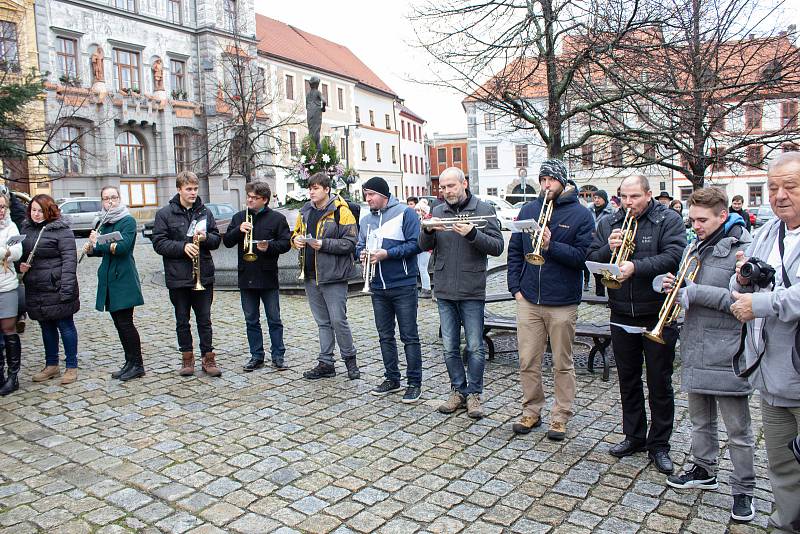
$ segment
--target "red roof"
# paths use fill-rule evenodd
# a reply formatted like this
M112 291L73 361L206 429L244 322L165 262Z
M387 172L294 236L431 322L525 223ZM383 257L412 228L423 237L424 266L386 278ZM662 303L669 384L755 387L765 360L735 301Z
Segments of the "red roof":
M274 19L256 14L256 34L259 41L258 48L259 52L265 55L354 80L359 83L397 98L397 94L368 67L346 47Z

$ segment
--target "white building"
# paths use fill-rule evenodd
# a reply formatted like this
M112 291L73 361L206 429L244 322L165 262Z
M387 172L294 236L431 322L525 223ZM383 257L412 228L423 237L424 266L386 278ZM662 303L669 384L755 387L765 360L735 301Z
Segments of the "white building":
M397 104L399 118L400 134L400 151L402 155L403 189L402 187L403 198L429 194L428 172L430 167L425 142L425 129L426 121L402 104Z

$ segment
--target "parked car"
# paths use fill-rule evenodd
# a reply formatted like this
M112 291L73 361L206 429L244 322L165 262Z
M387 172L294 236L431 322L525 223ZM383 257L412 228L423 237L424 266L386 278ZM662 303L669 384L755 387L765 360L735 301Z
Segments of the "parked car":
M508 228L508 223L516 220L519 214L520 208L515 207L500 197L487 195L477 195L478 198L488 203L494 207L502 230Z
M68 221L73 232L77 236L79 233L88 235L95 227L100 219L100 215L102 208L101 198L75 197L77 198L62 199L56 200L58 205L64 218Z
M775 218L776 217L770 205L768 204L763 204L755 209L756 219L754 224L754 228L758 227Z
M212 213L218 228L221 233L225 231L232 217L237 211L234 207L229 204L207 203L203 205ZM154 225L154 221L149 221L144 224L142 231L142 236L146 238L150 239L152 235Z

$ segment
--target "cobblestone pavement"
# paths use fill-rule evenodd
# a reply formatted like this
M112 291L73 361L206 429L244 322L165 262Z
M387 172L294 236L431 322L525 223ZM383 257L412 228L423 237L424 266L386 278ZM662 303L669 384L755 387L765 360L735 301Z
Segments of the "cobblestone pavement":
M24 335L21 391L0 400L0 528L2 532L195 532L542 532L740 532L764 531L770 498L757 398L752 403L757 434L757 517L751 525L729 524L730 488L727 483L731 465L725 450L718 492L672 491L643 455L617 461L606 450L622 438L618 388L613 374L608 383L579 369L576 413L563 443L547 441L544 426L524 437L512 437L511 424L520 415L516 355L507 355L487 365L485 401L488 417L474 423L463 413L445 417L434 410L450 389L437 338L438 316L431 300L421 301L419 315L424 361L424 403L401 405L399 395L376 399L367 392L382 379L382 365L368 298L352 298L349 311L364 379L350 382L346 376L315 382L302 380L301 372L313 365L317 350L316 329L303 296L282 296L290 372L263 370L248 374L240 372L247 350L238 292L216 292L213 310L215 340L223 378L180 378L172 312L165 289L151 282L161 263L145 242L136 251L147 303L135 313L142 334L147 377L124 384L107 377L121 362L120 346L109 316L93 311L96 259L82 263L80 277L83 308L77 318L80 340L79 382L63 387L54 382L33 385L30 376L44 364L38 327L32 322ZM690 448L685 394L678 399L672 455L680 467ZM505 290L503 274L492 275L490 287ZM587 307L581 314L585 318L605 311ZM552 376L546 371L546 388L552 392Z

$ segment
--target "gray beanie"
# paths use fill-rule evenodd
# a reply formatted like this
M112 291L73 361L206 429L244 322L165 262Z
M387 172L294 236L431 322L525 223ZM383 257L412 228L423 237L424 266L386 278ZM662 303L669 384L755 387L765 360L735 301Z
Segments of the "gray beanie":
M548 176L559 181L563 187L566 187L568 178L568 171L563 161L555 159L547 159L540 165L539 179L544 176Z

